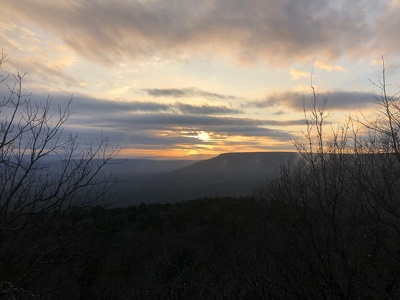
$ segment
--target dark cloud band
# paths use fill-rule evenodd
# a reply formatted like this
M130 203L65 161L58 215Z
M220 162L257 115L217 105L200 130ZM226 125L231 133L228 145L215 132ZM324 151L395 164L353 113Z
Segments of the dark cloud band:
M149 95L155 97L165 97L182 98L186 98L199 97L209 99L223 100L236 99L236 97L228 95L224 95L216 93L213 93L193 88L187 88L185 89L146 89L142 90L144 91Z
M324 97L328 97L327 108L337 110L345 110L345 111L357 109L362 109L374 103L374 100L377 95L372 93L363 92L332 91L334 92L322 93L317 96L321 101ZM304 93L286 92L271 95L262 100L250 101L246 104L247 107L262 108L281 106L297 111L303 111L304 108L309 108L312 101L312 95Z

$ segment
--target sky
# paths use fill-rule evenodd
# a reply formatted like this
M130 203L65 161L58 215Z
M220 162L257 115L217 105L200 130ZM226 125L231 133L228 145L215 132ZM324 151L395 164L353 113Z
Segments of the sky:
M77 133L82 141L88 141L102 134L108 136L111 142L121 148L120 156L127 157L170 158L205 158L228 152L273 151L295 151L293 141L300 138L305 126L303 108L311 98L311 81L319 95L328 97L328 109L332 111L329 122L335 125L350 115L374 116L376 109L374 98L380 91L371 82L379 82L382 75L382 55L385 61L387 80L390 92L395 92L400 82L400 40L397 35L400 25L400 0L329 0L132 0L18 0L2 2L0 6L0 46L8 56L8 62L2 66L2 73L26 73L22 87L34 102L51 97L53 105L65 105L72 95L71 114L65 129Z

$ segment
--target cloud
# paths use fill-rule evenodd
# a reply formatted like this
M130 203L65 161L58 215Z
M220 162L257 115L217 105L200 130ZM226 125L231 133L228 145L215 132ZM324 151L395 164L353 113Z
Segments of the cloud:
M294 125L304 125L304 120L277 121L273 120L262 120L243 118L235 118L208 116L196 116L162 113L139 113L130 115L116 115L102 116L100 120L95 114L89 115L74 114L70 119L68 125L73 130L83 131L85 136L94 137L94 130L100 131L109 136L112 142L118 142L122 148L129 149L161 150L163 151L180 149L179 151L191 149L200 152L205 149L212 149L216 153L230 151L226 146L236 144L236 149L265 149L267 141L272 141L284 143L297 138L294 134L287 130L274 128L279 126ZM209 139L198 139L200 132L209 135Z
M4 26L0 26L0 44L2 44L6 53L10 54L7 63L1 66L5 71L13 74L17 72L32 74L36 74L36 77L29 76L23 81L45 90L50 90L53 88L59 89L60 86L69 88L73 86L82 88L88 83L77 76L75 77L67 74L66 70L71 67L76 63L77 59L71 52L70 48L48 41L41 41L37 35L29 28L23 26L11 25L14 23L7 24L7 14Z
M184 98L201 97L201 98L221 100L236 99L236 97L229 95L225 95L201 90L194 88L185 88L183 89L142 89L149 95L155 97L163 97Z
M305 77L309 77L311 76L309 72L305 72L297 69L291 69L290 72L291 75L293 80L297 80Z
M373 93L363 92L332 91L334 92L322 93L318 97L328 97L327 106L329 109L340 110L360 110L374 104L374 99L377 95ZM255 101L250 101L246 104L250 107L263 108L283 106L296 111L303 111L304 105L308 106L311 102L312 96L309 94L293 92L283 92L270 95L264 99Z
M233 114L237 114L242 113L238 110L232 109L225 106L217 106L201 105L195 106L197 105L193 105L181 103L177 103L172 106L175 107L183 114L196 115L220 115Z
M92 114L96 112L100 114L106 115L117 114L126 114L140 112L147 112L151 113L171 110L168 105L154 102L144 102L134 101L130 102L120 101L115 101L100 99L84 98L86 97L77 96L73 102L71 109L74 109L81 114L84 113Z
M63 41L78 53L88 59L108 64L114 64L122 59L135 59L163 56L165 59L201 55L232 56L236 61L246 63L261 60L283 65L296 60L313 60L317 57L327 60L342 56L359 57L368 56L385 46L385 53L397 53L400 45L400 41L395 35L400 22L397 17L400 11L400 7L392 1L334 1L316 0L294 1L255 0L250 3L239 0L200 1L194 0L145 1L133 0L103 1L99 0L87 1L72 0L68 1L19 0L3 2L0 8L2 16L8 16L6 22L18 20L32 24L41 31L49 32Z
M38 79L39 77L41 84L45 83L44 85L46 90L48 90L52 87L59 87L60 84L64 85L68 87L75 86L82 87L86 85L86 83L84 80L65 74L65 66L66 62L62 61L54 61L50 64L45 63L45 59L40 57L30 58L32 57L26 57L15 60L10 59L6 65L6 70L10 73L15 73L15 70L20 70L25 73L34 73ZM37 84L38 82L33 79L29 76L28 82Z
M119 101L93 98L81 95L72 96L73 100L70 109L73 114L86 115L91 116L96 115L99 117L114 115L131 115L137 113L175 113L185 115L225 115L240 114L241 111L222 105L195 105L179 102L167 104L149 101ZM55 103L66 104L71 98L71 96L59 95L57 94L51 97ZM39 102L47 98L47 96L34 94L30 97L32 101ZM7 93L7 91L3 91L3 93Z
M131 149L184 149L192 147L198 148L215 146L221 147L219 151L225 151L222 145L227 145L234 141L241 141L241 147L255 143L261 145L266 140L286 142L296 138L291 132L284 128L288 126L294 126L303 125L303 119L281 121L270 119L257 119L241 117L229 117L224 114L240 113L223 106L198 106L177 102L170 105L152 102L133 102L111 101L76 95L73 100L70 107L71 116L65 126L65 132L77 132L80 140L83 144L102 134L110 137L111 141L119 144L122 148ZM58 106L65 107L71 97L60 95L53 95L50 113L57 119ZM48 96L38 94L34 94L29 97L32 104L41 102ZM211 138L199 140L198 135L203 132Z
M318 61L316 61L315 64L316 67L320 69L325 70L329 72L334 71L348 71L345 68L339 65L332 65Z
M269 120L245 118L219 117L209 116L187 115L170 114L166 113L160 114L147 114L139 113L134 115L123 115L116 119L111 116L104 116L99 120L93 114L92 118L83 118L79 120L83 124L91 124L96 122L105 126L119 126L121 125L128 130L134 127L157 129L163 130L163 128L174 127L200 128L201 127L207 128L207 131L213 130L213 128L233 128L255 128L267 126L286 126L303 124L304 120L291 120L285 121Z
M119 132L123 132L128 135L142 132L146 132L146 136L160 136L160 133L168 132L171 135L182 136L184 132L198 132L202 131L207 132L214 132L228 141L231 136L250 137L257 138L262 137L288 141L294 138L292 134L285 130L270 129L269 127L296 125L304 125L304 120L294 120L284 121L238 118L203 116L194 116L171 114L146 114L120 115L117 119L113 116L104 116L98 120L94 114L90 117L83 115L75 115L71 118L71 122L83 127L89 127L106 128L111 131L117 130Z

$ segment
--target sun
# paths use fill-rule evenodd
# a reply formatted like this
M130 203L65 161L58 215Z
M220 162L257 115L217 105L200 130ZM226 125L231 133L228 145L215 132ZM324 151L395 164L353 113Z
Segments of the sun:
M197 134L196 138L201 140L204 141L209 141L210 139L210 137L208 133L203 131L201 131L197 133L198 135Z

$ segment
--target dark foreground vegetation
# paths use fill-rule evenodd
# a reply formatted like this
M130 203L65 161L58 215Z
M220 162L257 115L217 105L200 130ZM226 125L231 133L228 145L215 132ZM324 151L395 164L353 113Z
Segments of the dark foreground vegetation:
M171 204L156 204L117 209L92 208L72 210L51 215L58 220L51 228L45 227L48 216L32 216L28 222L39 226L22 234L17 244L13 243L15 237L11 234L2 236L2 292L5 297L20 299L33 299L37 297L47 299L265 299L395 299L399 297L399 264L400 252L399 237L396 227L350 212L337 218L326 212L280 201L262 201L251 198L214 198Z
M104 298L127 299L226 299L241 298L256 299L270 295L286 297L291 292L286 290L286 278L281 276L284 271L271 253L271 241L277 241L276 237L285 238L285 234L276 229L280 222L277 218L280 214L279 207L249 198L205 199L173 204L145 205L120 209L106 209L99 207L91 209L81 209L57 214L58 225L47 229L47 240L35 251L36 257L32 257L31 246L33 241L42 238L43 227L29 232L5 259L2 263L3 275L18 288L14 290L9 286L8 294L28 299L35 295L50 299L81 299ZM49 255L43 255L33 271L27 267L51 244L56 244L60 238L65 243ZM31 219L32 224L45 221L44 215ZM282 243L282 255L287 251ZM3 283L3 292L7 292L7 286ZM290 253L290 260L296 258ZM68 237L73 243L67 243Z
M209 198L172 204L139 205L134 207L106 209L112 199L114 180L102 172L119 151L109 148L106 137L81 147L73 135L63 135L62 127L69 117L68 106L51 115L50 98L42 104L32 104L22 90L23 76L17 74L13 79L14 84L7 83L9 77L0 77L0 83L6 83L9 93L0 100L0 245L0 297L6 299L287 299L400 299L400 108L398 98L386 95L385 70L383 66L383 80L376 85L382 93L375 98L377 109L376 119L349 120L335 130L324 130L329 114L325 109L327 99L313 91L312 104L305 112L304 139L294 142L301 158L296 162L290 162L260 187L251 198ZM61 160L58 169L50 168L44 158L51 153ZM3 54L0 58L0 67L7 57Z

